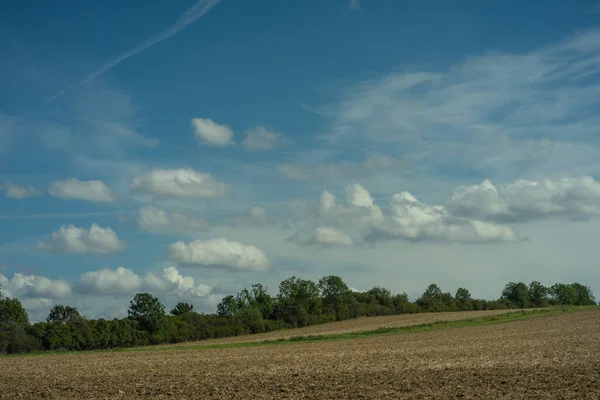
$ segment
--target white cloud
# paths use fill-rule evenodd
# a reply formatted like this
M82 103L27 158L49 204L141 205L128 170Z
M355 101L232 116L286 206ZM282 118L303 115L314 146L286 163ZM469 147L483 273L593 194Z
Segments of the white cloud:
M180 296L190 295L194 297L204 297L211 294L211 287L205 284L197 283L193 277L187 276L183 276L176 267L171 266L164 269L161 276L157 276L153 274L147 274L146 281L147 285L155 290L164 292L169 291L173 291Z
M177 268L171 266L163 269L162 274L148 273L142 278L132 270L124 267L118 267L114 269L105 268L97 271L88 272L80 276L77 288L79 292L109 295L131 295L141 291L149 291L156 294L176 295L178 298L195 297L205 297L211 295L211 287L205 284L197 283L193 277L181 275Z
M477 242L510 242L520 240L518 236L511 227L490 222L458 217L450 214L444 206L438 205L429 206L419 201L410 193L405 191L393 195L385 207L377 205L367 190L358 183L346 187L346 204L338 204L334 195L328 191L323 191L319 205L299 208L296 220L319 225L326 224L336 229L348 229L355 232L366 242L378 242L383 240L396 239L415 241ZM317 232L307 233L305 229L292 237L292 241L304 244L317 244L328 239L333 241L334 237L347 245L357 242L344 232L323 231L319 239Z
M348 286L350 287L348 287L350 291L358 293L366 292L363 290L361 290L354 287Z
M249 151L266 151L275 147L279 144L289 144L289 140L282 135L276 132L268 130L268 129L262 126L258 126L258 127L251 129L246 132L246 137L242 143L245 149Z
M226 219L226 223L233 226L264 226L274 221L269 216L266 209L262 207L258 206L250 206L247 213L243 215L239 215Z
M100 180L81 181L76 178L72 178L68 180L56 181L52 182L49 188L49 193L51 196L66 199L73 199L84 200L92 202L102 202L109 203L114 202L117 198L116 194Z
M170 213L164 209L156 206L144 206L139 211L137 222L141 230L154 233L165 233L192 232L207 229L208 223L206 220L198 216L188 213L172 212Z
M41 192L35 188L31 186L22 186L8 182L3 185L0 185L0 190L3 190L5 193L5 197L9 198L18 199L24 199L24 198L36 196L41 194Z
M145 173L134 178L130 186L134 192L143 192L152 194L157 197L164 198L196 199L222 197L230 194L231 190L231 185L216 180L209 174L201 173L189 168L182 168L178 169L153 169L151 172Z
M508 226L481 221L455 218L448 214L445 208L437 205L431 206L422 203L407 192L402 192L394 195L383 213L383 218L375 218L368 239L374 241L384 238L392 239L397 238L409 240L433 240L467 242L475 242L504 241L509 242L518 240L517 234Z
M215 267L223 267L240 270L246 270L259 271L271 269L271 263L268 258L266 253L254 246L248 245L222 238L208 240L196 240L187 244L181 241L175 242L169 246L170 259L182 265L188 266Z
M130 294L136 292L141 288L142 282L141 278L134 272L130 269L119 267L114 270L106 268L96 271L87 272L80 276L78 290L82 293L117 294Z
M331 247L339 246L341 247L352 246L355 244L355 240L346 233L336 228L324 226L320 226L310 230L302 230L297 232L287 240L289 240L303 246L308 246Z
M51 237L43 240L38 243L38 248L59 253L85 253L108 254L116 252L126 247L125 243L119 240L118 235L109 227L103 228L94 222L89 229L81 228L71 225L64 225L58 230L52 233Z
M345 187L345 195L346 199L345 204L340 204L336 202L336 196L327 190L324 190L321 195L320 200L317 204L306 202L299 202L296 209L294 211L296 215L296 221L304 221L317 224L331 225L340 228L356 228L363 229L370 226L374 220L383 218L381 208L375 204L370 194L365 188L358 184L353 184Z
M191 125L197 139L207 144L221 147L233 144L233 138L234 134L229 126L216 123L209 119L199 118L195 118L191 120Z
M588 176L574 178L565 178L554 181L550 180L532 181L521 180L498 187L494 186L490 180L485 180L479 185L463 186L456 189L449 204L453 214L490 221L511 222L526 222L533 219L540 219L563 216L575 219L580 219L600 215L600 182Z
M596 175L600 173L600 163L597 156L600 146L597 140L597 128L600 124L600 116L594 112L600 105L600 60L599 56L600 29L591 29L553 45L521 53L490 51L483 55L468 58L431 70L414 66L344 88L336 106L323 115L332 119L324 147L332 150L330 160L360 158L366 151L393 154L411 165L411 171L400 177L397 169L390 169L388 174L378 173L377 179L382 187L400 179L415 186L429 187L442 177L450 185L462 184L464 174L486 176L494 180L538 179L583 174ZM297 170L291 170L291 175L302 176Z
M5 292L10 297L38 298L43 297L43 298L62 299L67 298L71 293L71 288L70 284L62 280L55 280L40 276L34 275L27 275L20 273L15 273L11 281L0 273L0 284Z

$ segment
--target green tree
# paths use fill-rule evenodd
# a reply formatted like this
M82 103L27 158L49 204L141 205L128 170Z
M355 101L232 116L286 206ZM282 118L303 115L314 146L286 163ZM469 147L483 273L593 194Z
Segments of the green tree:
M573 289L576 294L576 305L596 305L595 299L590 287L580 284L576 282L570 285Z
M417 307L415 303L410 302L406 293L398 294L393 297L393 302L396 314L412 313L417 312Z
M0 323L10 323L25 324L25 325L29 323L28 316L20 301L15 298L8 298L0 288Z
M350 290L346 284L340 277L331 275L320 279L317 285L321 296L324 307L335 314L337 320L347 319L349 316L349 307L353 300L353 298Z
M393 307L393 302L391 293L389 289L384 288L380 286L375 286L365 293L369 296L377 303L382 306L387 307Z
M529 286L529 299L532 305L539 306L543 306L547 303L549 290L538 281L532 281Z
M165 307L157 298L148 293L137 293L129 304L128 317L139 322L141 327L151 333L156 331L160 326L165 316Z
M443 293L439 286L435 284L430 284L426 290L423 295L437 300L441 300L442 298Z
M458 287L455 297L455 299L459 301L466 302L472 300L470 292L465 288L461 287L459 289Z
M79 313L76 308L68 306L59 305L55 305L51 310L47 318L47 322L51 323L54 322L66 323L67 322L79 319L82 319L82 317Z
M263 332L264 328L264 322L262 314L260 309L256 306L249 306L244 308L237 313L236 317L244 326L248 333L252 333L251 334Z
M505 287L502 293L502 298L506 299L510 301L518 307L523 308L529 307L530 302L530 298L529 289L527 285L521 282L517 283L513 282L509 282Z
M576 290L572 285L557 283L550 287L549 292L552 299L555 304L564 305L572 305L576 304L578 300L578 296Z
M263 319L267 319L271 317L274 309L274 299L269 293L266 287L261 284L253 284L252 287L252 292L254 303L260 311Z
M170 312L171 315L178 316L182 315L186 313L193 312L195 307L191 304L184 302L178 302L175 306Z
M417 304L424 309L428 311L433 312L447 311L455 308L454 300L450 293L443 293L439 286L435 284L430 284L420 298L417 300Z
M217 314L222 317L230 317L235 315L239 309L237 299L232 295L226 295L222 300L217 306Z
M279 318L285 322L293 326L300 327L309 325L313 319L321 314L322 301L319 295L319 290L316 284L309 280L303 280L294 276L281 282L276 303L276 313Z
M236 294L236 296L229 295L223 298L217 307L217 313L219 316L226 317L235 316L247 309L257 309L261 313L262 319L266 319L270 318L274 308L274 299L268 292L266 287L261 284L253 284L250 291L246 288L245 288ZM253 310L248 313L252 314Z
M12 323L0 323L0 353L14 354L17 353L25 353L41 349L39 343L32 335L27 334L25 324L10 322Z
M459 310L472 310L479 305L474 302L469 291L465 288L461 287L456 290L455 298L456 308Z

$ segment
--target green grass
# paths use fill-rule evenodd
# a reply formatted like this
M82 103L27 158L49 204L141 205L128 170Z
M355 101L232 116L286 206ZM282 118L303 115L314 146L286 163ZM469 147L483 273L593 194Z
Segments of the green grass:
M45 352L11 355L7 357L39 356L48 355L116 352L165 351L180 351L210 349L240 348L276 345L288 345L300 343L344 340L359 339L381 336L406 334L481 326L493 325L561 314L568 312L580 311L593 308L600 308L597 306L575 306L571 307L557 307L539 310L526 310L510 312L503 314L453 321L439 321L434 323L390 328L380 328L373 330L334 334L295 336L285 339L255 341L251 342L216 344L203 344L183 346L170 345L166 346L148 346L132 348L123 348L103 350L63 352Z
M287 339L266 340L251 342L220 344L201 344L190 346L172 346L118 349L122 351L132 351L151 350L162 351L207 349L253 347L258 346L292 344L302 342L313 342L356 339L360 339L379 336L405 334L460 328L498 324L560 314L593 308L596 306L580 306L576 307L561 307L538 310L525 310L492 316L478 317L465 320L449 321L439 321L434 323L390 328L380 328L372 330L326 335L293 336Z

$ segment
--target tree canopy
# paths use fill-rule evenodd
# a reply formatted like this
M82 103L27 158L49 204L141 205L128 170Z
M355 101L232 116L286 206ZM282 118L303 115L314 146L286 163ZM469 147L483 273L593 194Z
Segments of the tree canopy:
M148 293L137 293L134 297L130 304L128 315L130 319L138 321L145 329L151 332L156 331L160 325L165 315L165 306L154 296Z
M0 352L15 353L43 350L90 350L209 339L270 331L359 317L408 313L467 310L488 310L497 309L595 304L595 299L590 287L577 283L566 284L560 283L547 287L536 281L530 283L508 282L498 300L475 299L465 287L458 288L454 296L434 284L429 285L416 301L410 301L406 293L392 294L390 290L378 285L364 292L353 292L339 276L328 275L315 282L294 276L281 282L277 295L272 297L265 286L257 283L236 293L224 296L214 314L198 314L191 303L179 302L172 308L169 315L165 315L165 306L151 293L138 293L131 299L127 318L107 320L83 318L75 307L60 304L53 307L45 322L29 323L27 314L19 300L7 297L0 287Z
M57 322L64 323L78 319L82 318L76 308L68 306L59 305L55 305L51 310L49 315L47 318L47 322Z
M170 314L175 316L179 316L194 311L194 306L191 304L184 302L178 302L172 310L171 308Z

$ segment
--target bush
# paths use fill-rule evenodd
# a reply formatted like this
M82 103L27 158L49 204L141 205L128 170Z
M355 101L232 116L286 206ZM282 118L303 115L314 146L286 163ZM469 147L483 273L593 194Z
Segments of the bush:
M14 323L0 324L0 352L9 354L22 353L27 353L40 350L40 344L34 337L28 334L22 324Z

